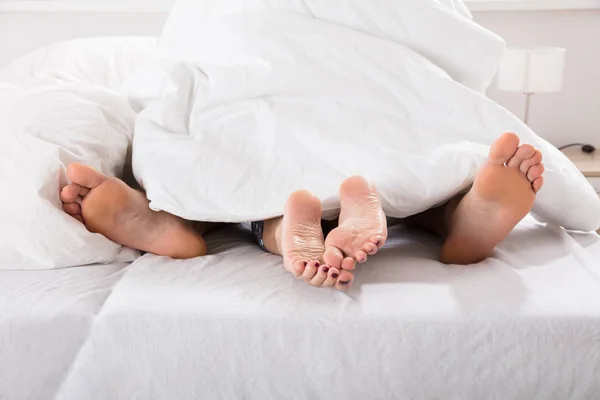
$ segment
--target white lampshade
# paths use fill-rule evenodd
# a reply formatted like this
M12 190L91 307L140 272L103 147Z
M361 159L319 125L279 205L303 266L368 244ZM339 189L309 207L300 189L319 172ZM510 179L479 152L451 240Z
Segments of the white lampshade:
M505 52L498 76L498 89L504 91L512 91L524 93L543 93L560 92L562 89L566 55L566 49L555 47L534 47L530 48L508 48Z

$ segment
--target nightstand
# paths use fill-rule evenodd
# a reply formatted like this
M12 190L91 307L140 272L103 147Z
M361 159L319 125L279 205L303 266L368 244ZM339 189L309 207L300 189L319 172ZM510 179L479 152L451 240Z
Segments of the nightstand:
M600 149L591 154L587 154L581 151L580 147L574 147L563 150L564 154L569 158L589 181L600 196ZM600 233L600 229L596 232Z

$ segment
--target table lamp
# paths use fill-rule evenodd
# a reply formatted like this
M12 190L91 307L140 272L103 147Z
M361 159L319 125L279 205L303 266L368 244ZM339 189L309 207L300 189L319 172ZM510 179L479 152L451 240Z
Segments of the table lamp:
M524 121L528 125L529 119L531 95L539 93L553 93L562 91L566 54L566 49L555 47L535 47L527 48L509 47L505 52L498 74L498 89L502 91L519 92L525 94L526 98Z

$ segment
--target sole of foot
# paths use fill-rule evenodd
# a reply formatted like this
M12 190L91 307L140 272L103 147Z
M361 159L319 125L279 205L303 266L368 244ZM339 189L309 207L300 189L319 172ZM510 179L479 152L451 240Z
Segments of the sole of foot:
M280 239L285 268L297 278L303 280L314 287L334 287L340 290L345 290L347 286L339 282L350 282L353 278L352 273L327 264L323 258L325 247L321 222L322 209L320 200L309 192L303 190L295 192L288 198L281 227Z
M464 265L476 263L488 258L496 247L530 211L533 206L537 193L542 188L544 167L542 163L542 154L529 144L520 145L519 137L512 133L505 133L491 147L488 161L478 172L471 190L454 205L449 205L453 212L448 222L449 234L442 248L441 259L443 263Z
M149 202L144 193L133 189L117 178L107 176L86 165L72 164L67 169L67 177L72 182L61 190L60 196L64 211L85 225L90 232L100 234L121 245L157 255L181 259L187 259L206 255L206 243L199 233L194 230L191 223L165 212L155 212L149 208Z
M327 236L325 243L326 248L323 260L329 264L345 270L352 271L357 263L364 263L369 255L375 255L380 248L384 245L387 238L387 222L375 186L360 175L346 179L342 184L339 192L341 204L341 209L338 227L332 230Z

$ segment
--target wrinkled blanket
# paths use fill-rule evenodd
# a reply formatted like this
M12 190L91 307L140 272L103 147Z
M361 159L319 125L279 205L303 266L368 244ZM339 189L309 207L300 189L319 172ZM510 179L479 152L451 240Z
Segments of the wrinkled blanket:
M595 230L600 224L600 202L589 184L563 155L507 111L484 96L483 92L495 74L504 46L502 40L474 23L468 16L434 0L383 1L325 0L317 2L296 0L179 1L163 34L160 61L140 72L127 84L131 99L141 111L135 128L133 162L135 175L146 190L153 209L167 211L192 220L233 222L255 220L282 214L287 196L299 187L312 191L323 200L324 212L332 215L339 206L336 189L344 178L359 173L376 182L387 215L398 217L408 216L434 206L468 187L488 154L489 146L502 132L512 131L544 152L546 169L545 186L538 196L533 213L538 219L576 230Z

